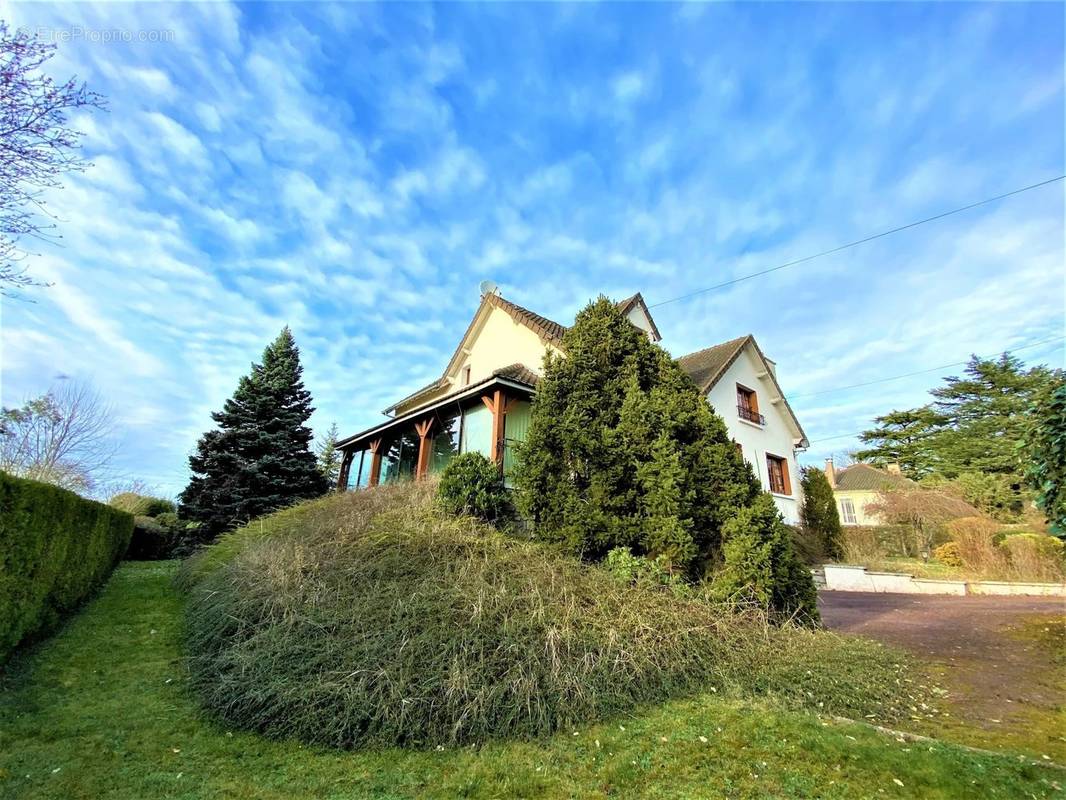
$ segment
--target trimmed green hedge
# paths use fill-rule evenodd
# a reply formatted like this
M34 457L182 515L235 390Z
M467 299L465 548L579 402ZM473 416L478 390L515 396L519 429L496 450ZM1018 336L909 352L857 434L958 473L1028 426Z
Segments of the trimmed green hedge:
M0 472L0 662L4 661L20 642L52 630L63 616L75 608L104 582L129 545L134 523L132 515L51 485L19 478Z

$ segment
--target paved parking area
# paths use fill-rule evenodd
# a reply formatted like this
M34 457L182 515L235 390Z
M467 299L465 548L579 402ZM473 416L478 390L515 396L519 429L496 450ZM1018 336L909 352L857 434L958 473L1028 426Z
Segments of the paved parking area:
M1061 598L1017 597L963 597L855 592L819 591L819 604L823 621L832 630L861 635L904 648L932 664L938 683L949 691L942 704L949 715L936 724L954 738L976 746L1023 751L1046 756L1066 765L1066 658L1063 625L1066 620L1066 602Z

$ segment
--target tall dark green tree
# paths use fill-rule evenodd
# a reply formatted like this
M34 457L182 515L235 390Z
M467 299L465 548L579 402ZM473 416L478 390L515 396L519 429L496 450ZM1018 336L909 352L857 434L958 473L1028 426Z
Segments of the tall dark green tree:
M857 458L879 464L896 461L908 477L918 480L934 474L953 479L968 473L1005 476L1016 494L1021 490L1023 466L1019 453L1019 445L1024 436L1029 409L1036 399L1063 380L1063 371L1041 365L1026 369L1021 361L1007 352L994 359L971 358L963 375L947 377L943 385L932 390L933 404L916 409L893 412L877 419L878 426L863 433L860 438L870 446L854 454Z
M937 472L937 454L931 447L931 440L948 421L930 406L924 406L915 409L897 410L876 418L877 428L861 433L859 439L870 446L855 453L855 459L882 467L891 463L899 464L903 473L916 480Z
M766 511L758 481L729 438L724 425L677 362L623 317L611 301L602 297L581 311L562 339L565 356L548 354L532 409L531 420L514 479L518 506L532 523L536 536L559 544L587 560L600 561L614 548L627 547L636 554L666 558L672 567L694 580L710 576L723 566L726 525L744 509L758 506ZM735 528L768 553L759 574L764 586L760 596L776 610L816 619L810 573L792 568L799 564L779 514L768 495L772 512L757 514ZM748 552L738 547L737 558Z
M222 411L211 414L218 427L204 434L189 462L193 477L180 496L180 512L183 517L200 523L196 536L207 542L227 529L268 512L323 493L328 488L310 448L313 435L306 423L313 411L310 394L303 385L299 351L287 326L264 351L261 364L253 364L250 374L242 377L233 396L226 402Z
M805 529L816 537L824 556L832 560L840 559L843 555L843 534L833 490L824 472L816 467L805 467L802 471L801 483L803 492L802 523Z

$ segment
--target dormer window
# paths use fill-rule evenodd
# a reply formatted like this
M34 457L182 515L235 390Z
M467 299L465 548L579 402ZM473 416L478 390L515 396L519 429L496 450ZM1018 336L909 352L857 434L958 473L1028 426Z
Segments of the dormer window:
M736 384L738 415L741 419L756 424L761 425L765 424L765 419L759 412L758 402L756 392L740 384Z
M466 386L470 384L471 374L471 367L468 365L463 368L462 373L462 386Z

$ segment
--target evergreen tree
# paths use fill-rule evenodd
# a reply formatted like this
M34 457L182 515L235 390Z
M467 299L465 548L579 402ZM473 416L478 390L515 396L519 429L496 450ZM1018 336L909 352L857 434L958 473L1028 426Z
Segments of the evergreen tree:
M855 459L882 467L892 463L899 464L902 472L913 479L918 480L937 471L937 455L930 446L931 440L946 423L946 419L928 405L916 409L896 410L876 418L877 428L860 433L860 440L872 446L855 453Z
M708 576L721 566L726 523L764 496L758 481L727 435L726 427L676 361L624 318L611 301L602 297L581 312L562 340L566 356L547 355L514 479L518 506L533 524L535 536L555 542L586 559L599 562L614 548L628 548L634 553L660 559L692 580ZM787 574L811 582L809 573L792 571L787 562L798 562L787 536L777 541L784 526L768 494L771 509L745 528L757 539L772 539L770 581ZM782 600L770 584L760 596L772 604ZM807 619L817 618L812 604Z
M219 427L204 434L189 462L193 477L179 498L181 516L199 523L196 536L207 542L222 532L255 517L298 501L323 494L327 487L310 449L312 433L306 423L313 411L310 394L303 385L299 351L287 326L264 352L261 364L253 364L250 374L241 378L237 388L222 410L211 415Z
M1021 450L1027 464L1025 477L1028 483L1037 493L1036 503L1044 512L1050 524L1052 533L1066 539L1066 383L1060 381L1054 389L1049 391L1034 404Z
M322 439L316 443L315 447L318 470L326 480L328 487L335 487L339 478L342 454L337 445L339 438L339 432L337 424L333 422Z
M843 534L833 490L824 472L816 467L807 467L802 470L801 482L803 495L802 516L803 527L817 538L824 556L832 560L840 559L843 555Z
M995 359L971 358L962 377L952 376L945 379L945 385L932 390L934 403L914 410L896 411L877 419L878 427L863 433L860 438L870 446L856 453L856 458L880 465L896 461L908 477L918 480L934 475L954 480L969 474L1001 477L997 486L1008 486L1012 496L1007 506L1012 513L1017 513L1023 505L1024 466L1020 457L1020 445L1025 435L1028 412L1035 400L1063 381L1063 371L1041 365L1026 370L1019 359L1006 353ZM1002 507L1004 499L1001 492L989 502Z

